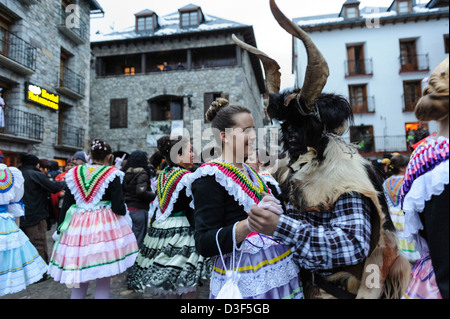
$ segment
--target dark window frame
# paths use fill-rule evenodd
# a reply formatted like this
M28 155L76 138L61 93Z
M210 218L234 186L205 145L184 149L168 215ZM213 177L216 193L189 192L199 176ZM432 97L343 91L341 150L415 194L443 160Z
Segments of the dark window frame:
M121 98L117 99L111 99L110 102L110 129L119 129L128 128L128 99L126 98Z

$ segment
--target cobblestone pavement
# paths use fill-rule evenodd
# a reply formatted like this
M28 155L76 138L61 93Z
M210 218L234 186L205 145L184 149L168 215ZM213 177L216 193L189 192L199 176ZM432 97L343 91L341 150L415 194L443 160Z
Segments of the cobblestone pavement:
M29 285L26 289L14 294L10 294L0 297L0 301L2 299L70 299L71 293L71 289L65 285L55 281L51 278L44 281ZM111 281L110 299L161 299L165 297L156 295L146 292L143 294L134 292L127 290L127 276L125 272L121 274L113 277ZM208 299L209 293L209 285L204 286L199 288L197 299ZM51 236L55 229L55 225L51 230L47 232L47 239L49 251L50 256L53 245L53 240ZM91 282L87 294L86 299L94 299L95 289L95 282Z

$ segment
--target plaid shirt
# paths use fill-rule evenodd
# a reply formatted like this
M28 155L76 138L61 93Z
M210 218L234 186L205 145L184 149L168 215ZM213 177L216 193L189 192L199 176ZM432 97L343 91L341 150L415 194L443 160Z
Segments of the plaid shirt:
M364 261L369 253L371 229L370 216L372 204L369 199L358 193L341 195L333 209L326 212L317 213L313 212L300 212L288 207L286 214L281 216L279 223L273 237L295 248L294 257L301 268L307 269L324 275L328 275L337 272L339 268L357 264Z

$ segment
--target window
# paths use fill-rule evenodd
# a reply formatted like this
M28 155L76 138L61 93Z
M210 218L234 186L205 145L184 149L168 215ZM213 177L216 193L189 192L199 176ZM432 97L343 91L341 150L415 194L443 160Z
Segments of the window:
M449 51L449 34L445 34L444 37L444 41L445 53L447 53L448 55Z
M350 127L350 139L351 143L359 144L360 148L360 153L367 153L374 152L375 148L374 137L374 133L373 126L366 126L362 125L360 126L356 126Z
M124 67L124 74L127 75L135 75L135 67Z
M405 72L418 70L418 59L416 47L416 40L401 40L400 43L400 56L401 68L401 72Z
M403 111L406 112L414 112L416 104L421 97L422 93L422 89L421 82L420 80L417 80L413 81L404 81L403 85L404 87L404 107Z
M347 46L347 75L361 75L366 74L366 65L364 55L364 45L360 44L362 45L351 45Z
M192 69L200 69L216 67L220 67L237 66L237 59L236 50L235 46L215 46L217 47L200 48L192 50Z
M398 10L397 10L399 14L402 14L411 12L411 9L412 5L410 0L399 0L398 3Z
M354 19L359 18L359 11L357 6L349 6L348 8L347 6L345 10L346 14L346 19Z
M178 97L164 96L160 98L150 102L151 112L151 121L168 121L183 120L183 99Z
M199 24L198 11L196 10L197 11L182 12L181 15L181 27L185 27L198 26Z
M156 27L156 17L153 16L155 15L152 15L148 16L136 17L136 29L139 33L139 31L154 30Z
M111 99L110 102L110 129L127 128L128 126L128 99L124 98L126 99Z
M350 103L352 107L354 113L368 113L367 92L367 87L366 83L361 85L350 85L349 88Z

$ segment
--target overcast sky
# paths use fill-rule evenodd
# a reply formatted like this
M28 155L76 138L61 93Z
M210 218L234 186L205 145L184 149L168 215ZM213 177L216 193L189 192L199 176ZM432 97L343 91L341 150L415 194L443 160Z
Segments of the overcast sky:
M282 79L281 89L294 86L294 78L291 72L292 37L280 27L273 17L269 5L269 0L139 0L97 0L102 7L105 13L104 17L92 19L91 24L91 32L99 30L106 32L113 26L116 31L134 25L135 21L134 13L147 9L155 11L160 17L174 12L190 3L200 6L205 14L253 26L258 48L277 60L281 67ZM345 0L276 0L277 4L289 19L339 12ZM394 0L360 0L360 7L388 7ZM428 0L421 0L422 4Z

